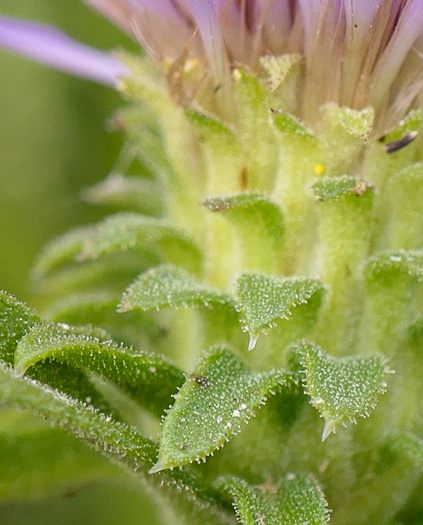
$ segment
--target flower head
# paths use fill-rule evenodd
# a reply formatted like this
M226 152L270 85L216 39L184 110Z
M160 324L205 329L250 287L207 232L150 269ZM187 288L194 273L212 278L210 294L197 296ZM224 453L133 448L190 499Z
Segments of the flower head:
M313 121L320 105L328 101L359 109L371 104L379 115L384 115L384 125L397 121L421 95L423 84L423 2L419 0L83 0L89 5L100 11L139 42L148 53L164 65L183 60L198 64L198 74L194 81L208 83L210 91L217 88L224 94L231 90L231 68L242 65L261 75L261 60L262 56L298 55L302 57L296 81L297 98L295 111L305 120ZM17 26L13 38L21 40L21 45L10 44L10 30L14 22L0 19L0 43L21 52L35 39L48 41L51 32L43 28L44 35L31 31L24 37ZM35 51L31 55L48 61L44 52ZM57 65L57 61L50 60L51 65Z

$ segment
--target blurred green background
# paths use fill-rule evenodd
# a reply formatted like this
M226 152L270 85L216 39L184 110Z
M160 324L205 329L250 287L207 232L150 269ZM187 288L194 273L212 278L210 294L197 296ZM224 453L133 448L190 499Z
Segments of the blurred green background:
M106 131L107 119L121 102L118 94L111 89L81 79L69 77L0 50L0 237L1 241L0 262L0 289L5 289L25 300L29 298L28 273L36 255L46 241L75 225L96 220L100 212L82 203L79 197L81 188L103 178L111 168L121 145L121 136ZM102 49L127 48L137 50L136 46L111 24L76 0L59 1L55 0L0 0L0 13L44 22L60 27L76 39Z
M0 287L35 305L36 301L30 295L29 271L39 250L47 240L76 225L97 220L102 212L81 202L79 195L81 188L103 179L111 169L121 147L123 137L106 131L107 119L121 103L119 95L111 89L53 71L0 50ZM132 491L104 484L87 487L74 494L55 497L48 501L25 503L0 504L0 525L90 525L151 524L155 522L146 498ZM0 14L22 17L47 23L60 27L76 39L103 49L123 48L138 50L136 46L108 22L87 8L78 0L0 0Z

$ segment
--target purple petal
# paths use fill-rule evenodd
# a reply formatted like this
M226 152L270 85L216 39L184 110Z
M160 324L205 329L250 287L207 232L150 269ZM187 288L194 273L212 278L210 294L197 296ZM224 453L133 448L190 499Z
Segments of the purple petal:
M390 40L379 62L376 77L377 88L376 99L376 105L379 103L389 89L404 62L406 57L419 37L423 34L423 2L420 0L410 0L405 6Z
M126 67L117 59L106 53L99 51L75 41L60 31L50 26L20 20L9 17L0 16L0 46L21 55L44 64L55 69L61 70L76 76L87 78L111 86L116 87L120 78L127 73Z
M347 26L347 35L353 29L361 35L359 36L366 34L370 28L377 12L380 7L380 0L344 0Z
M187 0L190 6L201 36L208 59L215 79L220 83L225 83L229 75L227 56L220 24L216 10L212 0Z

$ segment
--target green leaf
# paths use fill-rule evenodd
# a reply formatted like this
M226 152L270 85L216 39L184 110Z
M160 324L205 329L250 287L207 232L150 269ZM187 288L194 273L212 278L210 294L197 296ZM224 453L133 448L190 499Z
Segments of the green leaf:
M409 337L409 328L415 317L415 307L414 299L421 288L421 284L423 277L423 250L412 251L397 250L395 251L383 252L371 257L364 271L367 286L366 309L363 315L366 327L361 334L361 343L364 347L371 348L386 355L394 355Z
M241 478L225 476L217 480L216 484L224 494L227 494L234 508L236 514L240 523L244 525L256 525L260 524L269 525L279 525L281 522L278 513L278 502L275 494L267 494L252 486Z
M161 265L146 272L127 288L123 296L119 308L119 312L125 312L129 310L138 309L145 311L157 310L168 307L173 308L187 307L196 308L200 307L211 308L218 306L226 306L230 308L234 306L230 297L217 291L208 288L200 284L185 270L172 265Z
M127 251L139 247L147 247L155 249L162 258L186 267L195 273L199 271L201 257L198 247L183 232L171 226L163 220L132 213L121 213L109 217L98 225L94 231L87 238L78 260L94 259L105 254Z
M231 192L240 190L245 182L242 175L245 169L245 160L237 136L226 126L221 122L199 111L195 107L187 106L184 111L185 115L196 134L204 156L207 173L207 189L209 193Z
M46 245L40 254L33 270L33 274L34 278L38 279L53 271L58 269L71 262L75 262L77 256L81 251L87 238L94 232L94 226L85 226L70 231L55 239Z
M19 340L40 320L37 314L28 308L25 304L18 301L11 295L4 292L0 292L0 361L4 361L8 364L13 364L15 348Z
M411 133L420 130L423 124L423 110L419 108L411 111L401 120L396 128L390 132L383 138L383 142L388 143L397 141Z
M291 53L287 53L282 55L277 55L269 54L265 55L260 58L260 64L267 74L265 79L265 83L270 91L273 92L277 91L279 87L284 84L288 76L296 66L300 64L302 60L302 55Z
M322 201L331 200L335 201L349 195L360 197L368 192L373 193L374 189L371 184L361 179L353 178L345 175L338 177L324 177L315 184L313 186L313 193L316 199Z
M250 333L250 351L254 348L259 334L274 325L279 319L286 319L290 317L294 308L306 303L315 294L324 290L323 284L316 280L301 278L278 278L254 273L242 274L237 283L237 291L238 297L237 308L243 317L242 322L244 329Z
M370 107L359 110L348 108L350 107L340 107L335 104L329 103L324 108L325 112L325 116L331 126L343 128L347 135L358 138L364 141L368 139L373 128L374 118L375 118L374 109Z
M95 452L73 437L66 434L63 430L54 428L25 412L19 412L3 409L0 413L0 462L1 466L0 487L0 502L32 501L74 491L84 485L99 481L122 477L120 470Z
M280 264L283 247L284 223L282 211L279 206L263 195L252 193L241 194L215 197L207 199L202 205L211 211L218 212L234 226L240 246L242 255L242 268L256 270L270 273L277 271Z
M166 154L164 137L157 118L151 110L142 103L119 110L114 121L118 129L124 129L126 136L137 153L142 163L146 165L157 177L162 177L170 174L172 170L170 164L169 160Z
M238 68L234 71L235 89L239 102L239 135L242 139L243 154L245 159L245 164L248 168L248 183L244 189L261 192L270 192L273 188L274 177L278 159L278 152L274 129L269 118L270 112L270 94L260 81L259 78L245 68Z
M416 162L408 165L403 169L389 177L388 182L387 194L389 201L387 208L389 227L389 246L394 249L413 249L421 247L421 240L423 237L423 212L421 204L423 199L423 162Z
M114 463L117 463L133 476L135 471L145 482L145 475L155 462L157 447L153 442L143 437L132 427L115 421L111 418L82 403L27 378L22 378L5 365L0 364L0 402L16 408L26 409L46 419L51 423L75 435ZM218 494L191 470L167 472L146 478L163 492L168 487L173 487L178 495L179 509L186 510L186 505L195 502L200 504L197 508L197 513L201 511L202 506L206 505L212 514L217 510L222 511L221 500Z
M102 414L80 402L57 392L35 381L22 377L16 373L0 364L0 400L10 406L29 410L36 414L47 418L56 425L70 431L105 453L109 456L124 456L132 468L143 468L144 470L153 464L156 452L156 448L154 444L141 436L132 429L125 425L113 421L111 417Z
M297 525L301 525L306 523L310 525L321 525L326 524L329 520L327 505L322 490L316 480L311 476L288 474L285 482L282 487L280 495L280 517L283 523L288 523Z
M96 292L102 289L114 293L117 298L124 287L142 271L160 263L160 258L148 250L137 250L136 254L130 252L109 254L95 260L91 260L76 264L74 258L70 261L72 265L60 269L46 275L41 275L35 283L36 292L47 296L50 301L58 296L63 297L71 294L91 291Z
M401 274L416 278L420 281L423 279L423 251L419 250L414 251L396 250L398 251L386 252L373 256L369 261L365 270L367 279L370 284L381 279L391 279L393 276L396 280L397 271Z
M83 191L84 200L94 204L110 206L121 209L143 213L147 215L160 215L163 210L159 188L154 182L144 177L132 176L126 176L119 173L112 172L105 180Z
M242 479L233 477L224 477L217 480L217 484L223 492L229 495L233 501L234 508L240 521L243 525L277 525L281 524L294 525L324 525L329 522L329 512L327 508L327 503L322 490L314 477L290 473L286 477L281 487L277 487L270 484L266 484L260 487L253 487Z
M349 422L356 423L357 419L369 416L371 410L376 407L379 395L385 393L387 385L385 381L386 374L390 372L383 357L377 355L366 357L361 356L336 358L325 353L317 346L307 343L302 343L298 348L302 365L304 369L304 385L307 393L311 399L311 403L320 413L326 422L322 436L322 442L342 424Z
M237 356L224 347L213 347L201 359L180 390L175 398L175 402L164 421L161 435L158 461L152 472L183 465L195 461L203 460L214 451L220 448L230 439L241 431L241 425L246 423L266 401L269 395L282 388L294 388L297 378L283 370L260 373L252 373Z
M15 369L22 374L32 366L47 359L77 367L89 370L117 384L136 400L158 415L168 406L172 395L183 382L183 374L178 369L163 358L142 353L137 353L131 349L110 340L104 331L95 331L90 334L86 327L72 327L64 325L40 324L28 333L18 344L15 355Z
M306 139L311 141L309 142L317 143L317 139L315 135L312 130L306 127L294 116L284 112L274 111L272 114L273 121L277 130L281 133L289 135L291 139L293 136L300 139Z
M125 344L147 349L154 347L160 338L160 329L154 322L151 315L135 311L124 316L119 315L116 310L119 302L114 292L104 291L89 291L70 295L53 303L44 313L44 317L58 323L64 323L72 325L83 325L92 324L100 327L107 331L116 340L124 342Z

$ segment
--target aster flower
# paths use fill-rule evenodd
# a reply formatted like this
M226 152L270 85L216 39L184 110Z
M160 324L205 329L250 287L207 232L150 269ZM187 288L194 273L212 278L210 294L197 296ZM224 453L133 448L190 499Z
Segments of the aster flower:
M41 294L65 295L64 300L50 304L48 324L12 297L0 294L0 362L0 399L33 411L72 432L122 466L137 471L172 502L178 488L177 512L189 525L234 523L233 506L241 524L327 524L327 500L334 525L414 524L423 522L421 491L423 454L422 381L423 287L423 162L421 130L423 126L423 2L419 0L85 0L142 45L147 55L110 54L91 49L48 27L0 16L0 45L46 64L120 89L128 101L112 121L125 133L130 160L137 155L149 173L146 179L118 172L84 194L91 202L118 205L124 210L94 226L76 230L45 247L34 272ZM157 443L143 438L153 427L138 417L138 405L163 424ZM116 399L110 381L138 404L136 409ZM113 341L123 340L151 353L136 352ZM208 460L206 468L191 468L189 464ZM136 429L124 424L126 418L140 425Z
M295 114L309 122L316 118L319 107L327 101L357 109L372 106L382 119L384 129L397 122L420 97L423 84L423 68L421 56L423 49L423 4L418 0L261 0L257 1L243 0L85 0L90 5L104 14L140 43L150 55L163 64L171 64L182 59L202 70L195 76L196 82L205 82L205 76L209 81L209 92L219 88L226 104L234 104L229 93L232 83L231 70L240 64L261 75L263 57L297 54L302 58L296 80L296 87ZM125 71L116 61L72 42L55 30L2 17L0 21L0 45L57 67L111 84ZM189 93L197 93L198 89L190 89Z

